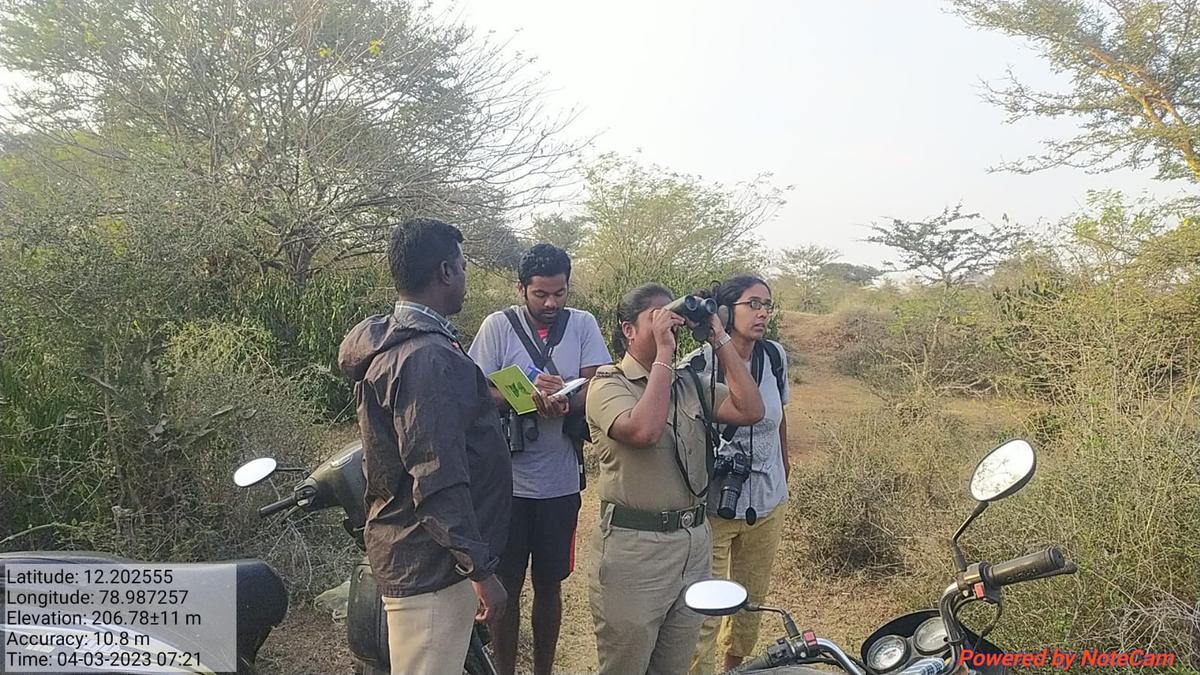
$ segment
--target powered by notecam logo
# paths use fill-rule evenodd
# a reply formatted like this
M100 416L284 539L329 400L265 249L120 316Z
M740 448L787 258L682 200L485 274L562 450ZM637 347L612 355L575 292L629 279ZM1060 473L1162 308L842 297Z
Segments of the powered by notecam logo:
M1048 648L1037 652L1025 652L987 653L966 649L961 652L958 661L959 666L965 664L973 668L994 667L1048 667L1067 671L1074 667L1127 668L1170 668L1176 664L1176 654L1168 652L1152 652L1142 649L1122 650L1095 650L1087 649L1080 652L1071 652Z

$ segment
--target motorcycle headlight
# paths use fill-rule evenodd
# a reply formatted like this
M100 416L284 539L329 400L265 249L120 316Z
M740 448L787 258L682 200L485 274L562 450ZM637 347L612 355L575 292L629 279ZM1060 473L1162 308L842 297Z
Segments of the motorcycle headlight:
M914 641L917 651L924 655L936 654L946 649L948 640L948 636L940 617L933 617L924 622L919 626L914 635Z
M882 672L892 670L904 662L908 654L908 642L903 638L896 635L890 635L881 638L870 647L867 654L867 666L875 671Z

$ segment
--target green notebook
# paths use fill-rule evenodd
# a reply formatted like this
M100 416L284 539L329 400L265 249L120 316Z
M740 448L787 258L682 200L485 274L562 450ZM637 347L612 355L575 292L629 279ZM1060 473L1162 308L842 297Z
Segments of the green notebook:
M520 367L513 365L494 372L488 376L504 396L508 403L517 413L522 415L535 411L536 406L533 400L534 386Z

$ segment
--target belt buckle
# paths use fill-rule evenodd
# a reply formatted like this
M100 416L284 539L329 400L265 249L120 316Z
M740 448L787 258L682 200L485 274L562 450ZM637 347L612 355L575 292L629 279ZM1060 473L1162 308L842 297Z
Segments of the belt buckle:
M693 525L695 518L695 514L694 510L688 510L680 513L680 525L685 528Z

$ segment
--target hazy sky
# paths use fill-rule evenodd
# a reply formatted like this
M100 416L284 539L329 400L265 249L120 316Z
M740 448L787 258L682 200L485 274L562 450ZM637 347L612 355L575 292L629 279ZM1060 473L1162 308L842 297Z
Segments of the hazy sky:
M974 30L933 0L723 1L608 0L588 3L557 0L457 0L452 13L539 59L558 105L583 109L575 130L581 137L599 132L598 151L639 152L642 160L728 184L770 171L779 186L795 185L778 217L759 232L773 248L814 243L838 248L849 261L876 264L888 256L884 248L858 241L867 235L866 224L884 217L925 218L960 200L966 208L998 220L1002 213L1031 228L1077 211L1089 189L1117 188L1134 193L1173 195L1182 187L1154 181L1151 174L1118 173L1097 175L1066 169L1023 175L988 172L988 167L1038 151L1040 139L1065 135L1074 127L1064 122L1028 121L1006 126L1004 112L980 100L980 79L999 80L1009 65L1027 81L1053 85L1056 81L1033 51L1013 39Z

